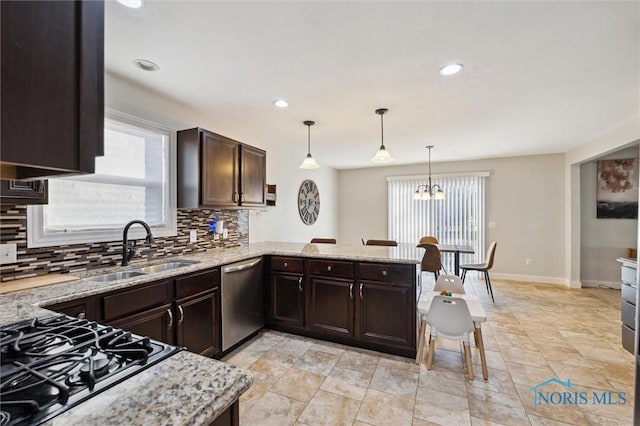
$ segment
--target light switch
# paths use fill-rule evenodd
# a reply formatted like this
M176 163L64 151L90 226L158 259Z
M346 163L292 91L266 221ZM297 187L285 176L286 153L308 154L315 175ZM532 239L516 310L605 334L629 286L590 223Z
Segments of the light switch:
M190 238L189 241L190 243L194 243L197 242L197 230L190 230L189 233Z
M17 262L17 245L14 243L10 243L8 244L4 244L0 245L0 264L4 264L15 263Z
M491 228L496 228L496 222L494 221L489 221L488 223L488 227Z

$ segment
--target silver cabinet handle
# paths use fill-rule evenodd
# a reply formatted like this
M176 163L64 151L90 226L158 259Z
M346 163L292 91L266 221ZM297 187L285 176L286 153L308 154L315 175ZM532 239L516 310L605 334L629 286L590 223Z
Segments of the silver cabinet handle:
M245 203L243 202L245 202L245 198L244 193L241 193L241 202Z
M303 281L302 275L300 278L299 276L298 285L299 291L302 292L302 279Z
M349 288L350 299L353 299L353 283L350 283Z
M283 264L284 268L286 268L288 267L288 263L286 262L284 262L284 266Z
M167 311L166 311L169 317L169 324L167 325L167 329L171 329L173 326L173 315L171 311L171 309L167 309Z
M180 316L178 320L178 325L181 325L183 323L184 317L184 313L183 309L181 305L178 305L178 309L180 314Z
M361 299L363 299L363 283L361 282L359 286L359 294Z
M383 276L387 276L388 274L386 270L383 270L382 273Z
M232 201L234 202L238 202L238 192L234 192L232 196Z
M85 319L86 317L86 313L84 312L80 312L77 316L78 319Z
M257 258L251 261L247 261L247 263L236 264L232 266L228 266L223 268L223 273L227 274L228 273L238 272L255 266L262 261L262 258Z
M328 271L332 271L332 267L329 265L327 268Z

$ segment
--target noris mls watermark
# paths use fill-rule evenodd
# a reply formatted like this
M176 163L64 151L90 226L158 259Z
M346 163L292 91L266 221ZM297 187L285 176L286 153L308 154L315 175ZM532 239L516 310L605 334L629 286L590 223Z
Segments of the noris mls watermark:
M628 403L626 392L594 390L589 392L585 391L579 391L572 386L569 378L564 382L556 378L551 378L531 388L534 394L534 408L543 405L553 406L570 405L587 405L591 404L598 405L623 405Z

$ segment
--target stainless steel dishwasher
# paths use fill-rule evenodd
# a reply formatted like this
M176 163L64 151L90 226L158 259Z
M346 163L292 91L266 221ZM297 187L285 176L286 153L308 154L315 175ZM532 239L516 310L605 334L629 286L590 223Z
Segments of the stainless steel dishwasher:
M240 341L264 326L263 285L263 263L261 257L227 265L222 268L221 291L222 301L221 306L222 328L222 350L225 351Z

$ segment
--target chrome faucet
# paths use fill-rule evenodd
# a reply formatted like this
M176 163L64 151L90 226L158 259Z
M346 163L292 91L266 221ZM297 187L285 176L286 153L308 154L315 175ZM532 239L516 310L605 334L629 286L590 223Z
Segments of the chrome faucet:
M122 258L121 266L128 266L130 261L137 251L135 249L137 241L135 239L130 248L129 245L127 236L130 227L135 224L140 224L146 229L147 233L145 240L146 243L150 243L154 242L153 236L150 228L148 224L141 220L131 220L125 227L123 231Z

